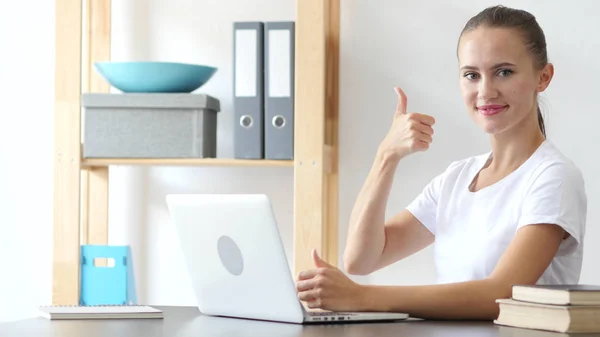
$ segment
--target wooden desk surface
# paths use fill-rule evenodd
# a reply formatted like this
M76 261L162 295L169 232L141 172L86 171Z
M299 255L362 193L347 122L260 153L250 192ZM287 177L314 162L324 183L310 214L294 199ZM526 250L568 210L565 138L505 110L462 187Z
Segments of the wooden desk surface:
M33 318L0 324L0 336L82 337L164 337L209 337L213 336L230 337L305 337L326 336L330 337L345 336L361 337L365 336L392 337L426 337L430 336L475 337L546 337L569 336L564 334L497 326L490 322L448 322L415 320L387 323L348 323L313 325L302 325L205 316L201 315L196 307L166 307L156 306L164 311L165 315L164 319L108 320L71 320L51 321L44 318ZM583 337L600 335L578 334L573 336Z

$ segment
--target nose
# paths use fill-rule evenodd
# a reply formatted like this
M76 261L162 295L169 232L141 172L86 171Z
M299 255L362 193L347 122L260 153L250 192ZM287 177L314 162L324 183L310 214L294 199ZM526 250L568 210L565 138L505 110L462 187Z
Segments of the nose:
M494 81L491 79L486 77L482 77L478 84L478 98L483 101L495 98L498 96L498 91L495 86Z

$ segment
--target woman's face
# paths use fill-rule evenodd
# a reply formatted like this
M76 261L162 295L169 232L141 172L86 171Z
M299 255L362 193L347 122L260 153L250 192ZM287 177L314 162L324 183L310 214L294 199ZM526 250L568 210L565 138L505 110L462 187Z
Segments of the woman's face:
M458 53L460 72L460 89L467 110L475 123L486 132L492 134L497 134L507 130L518 124L528 117L537 119L537 93L543 91L548 85L552 76L552 65L548 64L542 71L535 68L535 61L527 48L520 34L514 29L480 27L464 34L460 40Z

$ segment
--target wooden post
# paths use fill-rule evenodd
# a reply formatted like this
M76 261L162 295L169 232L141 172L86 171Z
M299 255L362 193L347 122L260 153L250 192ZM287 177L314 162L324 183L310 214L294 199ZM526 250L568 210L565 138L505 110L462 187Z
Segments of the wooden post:
M326 117L325 122L325 141L326 147L329 151L325 154L329 157L330 166L325 179L325 190L326 196L324 206L327 212L326 223L326 236L327 254L324 258L330 263L334 265L338 265L339 246L338 241L338 203L339 195L338 191L339 187L338 180L338 163L339 143L338 136L339 114L339 51L340 29L340 0L326 0L326 7L326 54L325 113Z
M295 165L294 184L295 192L294 205L294 270L296 274L300 271L314 267L310 254L311 249L316 248L323 259L337 266L337 197L337 125L338 87L339 21L339 0L302 0L297 2L296 36L295 93L295 133L303 137L296 137L294 149L295 155Z
M53 242L53 275L52 302L56 305L77 305L79 300L79 263L80 167L81 163L80 150L80 112L81 70L82 4L81 0L63 0L55 2L55 91L54 114L54 197Z
M92 68L94 62L110 60L110 32L111 4L110 0L86 0L86 11L85 30L82 30L83 10L81 0L62 0L56 2L56 46L55 103L55 179L53 261L53 304L70 305L78 304L80 291L79 279L80 275L79 256L80 243L99 244L106 244L108 240L108 167L81 168L81 95L82 73L81 65L82 37L85 37L86 46L83 73L85 77L83 83L85 92L109 92L110 87ZM80 238L80 225L83 233Z
M85 41L87 41L84 64L84 92L110 92L110 86L93 68L94 62L109 61L111 57L111 0L87 0L86 4ZM81 225L83 233L82 238L83 244L95 244L104 245L108 244L108 193L109 167L84 167L82 172L81 209Z

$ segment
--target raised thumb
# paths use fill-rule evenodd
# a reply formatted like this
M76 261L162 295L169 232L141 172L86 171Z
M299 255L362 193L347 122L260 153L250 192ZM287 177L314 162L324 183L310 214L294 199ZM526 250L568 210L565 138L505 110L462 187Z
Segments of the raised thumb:
M313 249L312 251L312 255L315 266L320 267L318 268L329 267L333 267L325 261L320 258L316 249Z
M397 115L406 114L407 110L407 98L405 94L401 88L399 87L394 87L394 90L398 96L398 100L395 115Z

